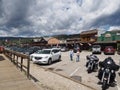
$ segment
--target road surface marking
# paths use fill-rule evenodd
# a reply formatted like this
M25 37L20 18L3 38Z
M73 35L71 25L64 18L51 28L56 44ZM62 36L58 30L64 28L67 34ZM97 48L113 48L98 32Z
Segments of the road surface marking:
M73 72L68 76L73 76L80 68L79 66L78 68L76 68L74 72Z
M117 83L117 89L120 90L120 87L118 85L120 84ZM115 81L117 82L117 80Z
M120 90L120 87L118 86L117 85L117 89Z

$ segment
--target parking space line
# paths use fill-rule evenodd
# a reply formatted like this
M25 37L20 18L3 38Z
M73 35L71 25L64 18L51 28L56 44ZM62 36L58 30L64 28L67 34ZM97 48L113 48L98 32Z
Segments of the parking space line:
M74 72L73 72L68 76L73 76L80 68L79 66L78 68L76 68Z
M117 89L120 90L120 87L118 86L117 85Z

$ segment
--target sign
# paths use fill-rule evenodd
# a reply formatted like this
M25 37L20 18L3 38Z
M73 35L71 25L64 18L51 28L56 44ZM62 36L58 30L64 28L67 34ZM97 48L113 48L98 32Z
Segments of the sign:
M116 33L116 35L120 35L120 33Z
M111 37L111 35L112 34L109 33L105 34L105 37Z

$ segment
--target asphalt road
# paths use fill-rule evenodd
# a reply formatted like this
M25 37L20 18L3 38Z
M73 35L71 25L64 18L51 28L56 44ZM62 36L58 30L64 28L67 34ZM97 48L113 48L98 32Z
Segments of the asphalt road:
M94 72L89 74L87 73L85 65L87 60L86 59L86 55L90 55L92 53L87 51L82 51L80 54L80 62L76 62L76 54L74 54L74 60L72 61L70 61L69 54L69 52L62 52L62 58L60 62L54 62L53 64L49 65L40 65L40 66L48 69L55 72L65 76L70 77L73 79L77 80L77 81L87 85L90 86L91 86L97 90L101 90L101 85L97 84L99 80L98 80L97 76L98 72ZM100 61L104 60L106 57L111 56L114 60L116 63L117 64L119 64L120 60L120 55L114 54L116 55L104 55L103 53L101 54L96 54L98 57ZM117 78L116 76L117 84L115 87L109 87L109 90L120 90L120 74L119 76L120 69L117 73L116 71Z

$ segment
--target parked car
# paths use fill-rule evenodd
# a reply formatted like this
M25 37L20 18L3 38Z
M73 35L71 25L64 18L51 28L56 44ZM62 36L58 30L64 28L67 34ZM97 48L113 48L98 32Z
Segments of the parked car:
M61 47L61 52L64 52L70 50L66 47Z
M51 48L53 49L45 49L39 50L36 52L30 55L30 57L33 62L33 63L44 64L49 64L50 65L53 61L57 61L61 60L61 53L60 49L56 48Z
M114 56L115 52L115 48L114 50L113 46L106 46L104 50L104 54L113 54Z
M33 54L35 52L42 49L41 47L33 46L35 47L30 47L27 49L26 49L24 53L27 55Z
M119 56L120 54L120 48L118 48L117 53Z
M93 45L92 48L92 53L94 54L98 53L101 54L101 46L99 45Z

